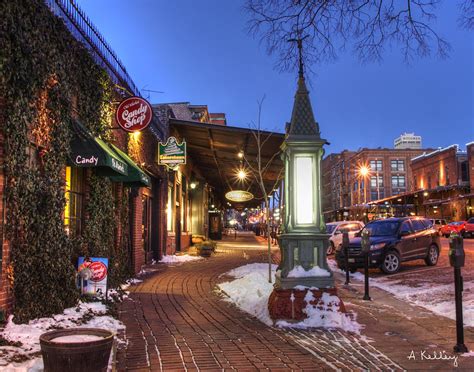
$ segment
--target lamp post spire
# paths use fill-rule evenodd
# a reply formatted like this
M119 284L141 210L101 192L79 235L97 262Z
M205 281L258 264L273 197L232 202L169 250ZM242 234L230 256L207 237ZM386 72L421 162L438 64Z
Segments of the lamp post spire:
M303 40L307 38L309 36L307 35L303 37L302 38L300 34L297 39L289 39L288 42L296 42L297 44L299 60L299 70L298 72L300 80L302 77L304 80L304 72L303 53Z

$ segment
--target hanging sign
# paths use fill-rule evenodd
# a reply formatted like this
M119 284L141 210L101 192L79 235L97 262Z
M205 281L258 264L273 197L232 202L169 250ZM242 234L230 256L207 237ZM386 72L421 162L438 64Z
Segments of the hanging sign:
M232 190L234 191L230 191L225 194L225 198L231 201L236 202L246 202L252 200L255 196L251 193L246 191L240 190Z
M83 294L98 296L105 295L107 290L108 261L108 258L88 257L79 257L78 262L78 273L81 278L82 282L80 285ZM80 274L84 271L88 273L85 275Z
M177 170L178 166L181 164L186 164L186 142L179 143L175 137L169 137L166 143L160 142L158 152L158 165L164 165L173 170Z
M141 131L148 127L152 119L153 113L150 103L144 99L140 97L133 96L126 99L121 102L116 111L116 119L119 126L124 130L128 132L132 132Z

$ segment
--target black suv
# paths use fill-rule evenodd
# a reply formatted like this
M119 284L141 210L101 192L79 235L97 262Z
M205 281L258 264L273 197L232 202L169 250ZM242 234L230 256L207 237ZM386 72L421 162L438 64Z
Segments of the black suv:
M373 221L367 224L364 229L370 231L370 242L369 263L370 267L378 267L384 272L388 274L396 273L400 268L401 261L424 259L427 265L432 266L436 265L438 260L441 245L439 236L437 231L433 226L430 220L418 217L404 217L402 218L391 218ZM358 236L350 240L348 251L348 258L349 270L354 271L358 268L364 267L364 256L361 250L361 240L359 232ZM345 263L344 250L340 249L336 253L337 264L340 269L345 269Z

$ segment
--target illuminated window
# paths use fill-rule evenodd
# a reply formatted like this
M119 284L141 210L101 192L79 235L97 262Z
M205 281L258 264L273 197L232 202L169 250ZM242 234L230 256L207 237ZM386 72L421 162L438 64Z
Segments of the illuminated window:
M296 201L296 224L309 224L313 223L313 199L314 195L313 174L313 158L311 157L299 156L295 158L295 175L296 191L295 195Z
M173 220L173 188L170 184L168 187L168 193L167 212L167 230L170 231L174 231Z
M76 167L66 167L66 188L65 192L66 204L64 214L64 223L66 232L70 236L80 236L82 231L83 219L84 188L84 170Z

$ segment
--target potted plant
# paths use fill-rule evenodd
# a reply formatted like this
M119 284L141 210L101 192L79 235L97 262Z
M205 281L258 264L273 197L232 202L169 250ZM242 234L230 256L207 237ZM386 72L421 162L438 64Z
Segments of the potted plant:
M216 247L216 243L214 241L208 240L197 244L196 243L197 251L200 256L207 257L211 256L212 253L215 252Z

